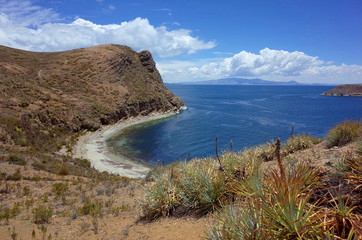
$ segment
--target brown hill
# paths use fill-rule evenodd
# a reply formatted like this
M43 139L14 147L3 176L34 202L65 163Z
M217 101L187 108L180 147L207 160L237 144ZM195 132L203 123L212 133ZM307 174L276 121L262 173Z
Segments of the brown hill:
M345 84L347 85L343 85L337 86L337 87L323 93L322 94L322 95L335 96L362 96L362 84Z
M146 115L152 112L163 112L180 108L183 104L181 100L170 92L164 85L151 55L148 51L136 52L129 47L117 45L102 45L93 47L61 52L44 53L24 51L0 46L0 143L14 145L31 146L38 149L50 150L60 146L64 137L84 129L95 130L102 125L114 123L121 119L139 115Z

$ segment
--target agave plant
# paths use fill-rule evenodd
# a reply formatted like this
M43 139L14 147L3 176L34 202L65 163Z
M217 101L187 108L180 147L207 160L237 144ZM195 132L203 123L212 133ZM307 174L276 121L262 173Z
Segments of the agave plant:
M185 203L194 205L195 209L197 209L199 213L203 214L214 211L220 207L222 199L225 193L225 178L223 174L219 171L217 164L213 164L210 159L205 159L202 161L195 161L187 165L187 170L184 172L182 177L179 182L181 191L180 193L181 197Z
M249 199L239 206L235 205L231 205L224 208L223 212L216 218L213 226L210 230L209 234L208 239L212 240L231 239L262 240L271 239L271 237L266 230L263 225L263 220L264 216L263 210L255 200L256 199Z
M143 212L143 218L148 220L152 220L162 216L170 216L173 210L179 203L179 199L177 198L178 194L178 190L177 185L175 185L173 181L168 172L166 172L158 178L155 182L149 183L146 189L146 194L142 202L141 201L141 205Z

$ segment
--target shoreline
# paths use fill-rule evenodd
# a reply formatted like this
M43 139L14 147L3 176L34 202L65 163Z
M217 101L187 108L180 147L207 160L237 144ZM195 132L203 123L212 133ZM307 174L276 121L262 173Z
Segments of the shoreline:
M127 177L134 178L144 178L151 168L145 164L138 162L136 162L124 156L116 155L107 149L106 140L120 133L124 129L130 126L173 116L179 114L181 110L185 110L187 107L183 107L176 111L170 111L162 113L155 112L145 116L130 117L131 118L117 122L116 124L104 126L94 132L88 132L78 138L76 143L73 147L72 156L75 158L81 158L89 160L91 164L91 166L100 171L105 171Z

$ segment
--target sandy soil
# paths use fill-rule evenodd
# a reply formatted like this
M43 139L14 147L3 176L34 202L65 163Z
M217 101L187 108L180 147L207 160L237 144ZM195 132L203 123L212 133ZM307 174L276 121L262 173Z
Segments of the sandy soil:
M23 180L17 181L0 181L0 208L18 209L15 217L11 217L8 221L0 219L0 240L22 239L120 239L202 239L206 234L210 217L196 218L189 217L181 218L164 218L150 223L146 222L138 222L141 210L139 203L144 194L144 184L142 180L125 179L121 182L103 181L72 176L61 176L41 171L37 171L28 166L19 166L2 162L0 166L1 170L11 174L18 170L23 177L46 176L46 181ZM52 215L48 223L38 224L34 223L34 209L40 206L52 209ZM95 217L90 214L84 215L80 210L88 202L99 204L101 215ZM57 197L53 190L55 183L64 183L69 187L61 197ZM26 192L24 188L30 189Z

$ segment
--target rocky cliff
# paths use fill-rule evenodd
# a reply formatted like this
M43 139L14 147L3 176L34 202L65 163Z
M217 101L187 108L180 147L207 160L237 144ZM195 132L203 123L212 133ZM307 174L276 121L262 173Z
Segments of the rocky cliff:
M323 93L322 94L322 95L335 96L362 96L362 84L347 84L338 86L337 87Z
M139 115L146 115L152 112L158 112L175 111L182 106L183 102L165 87L151 55L148 51L136 52L129 47L117 45L102 45L93 47L61 52L44 53L24 51L0 46L0 144L30 146L39 149L50 150L60 146L68 134L80 132L84 129L91 130L96 130L102 125L112 124L120 120Z

